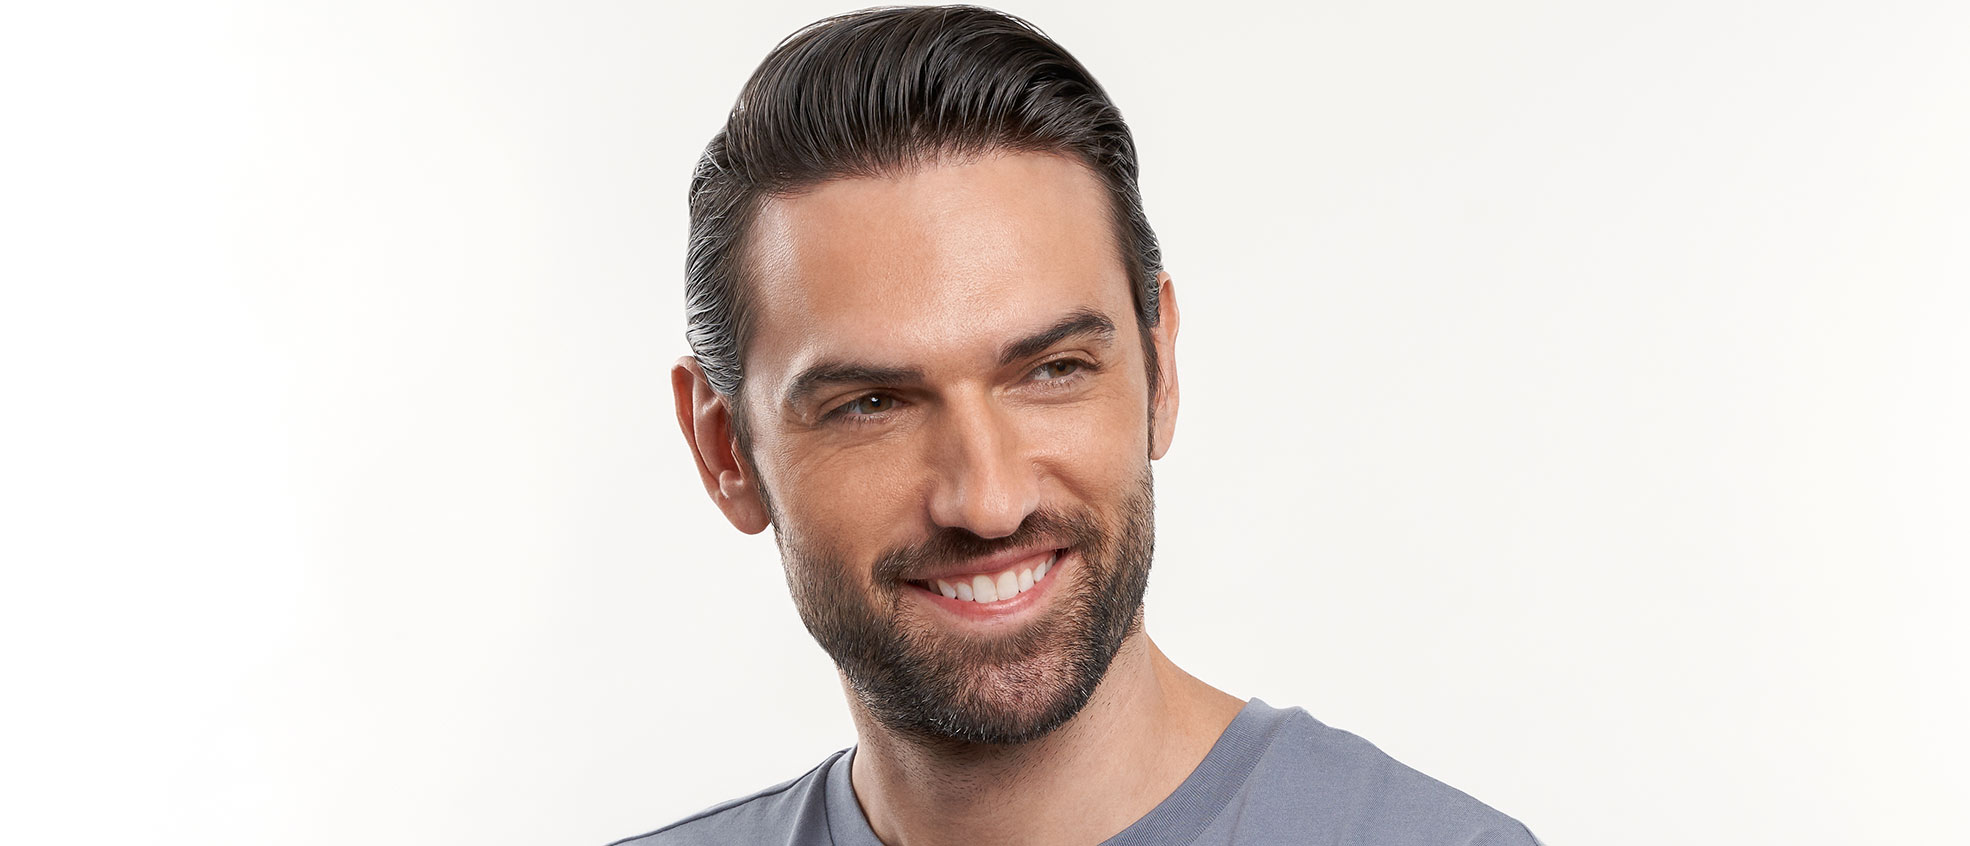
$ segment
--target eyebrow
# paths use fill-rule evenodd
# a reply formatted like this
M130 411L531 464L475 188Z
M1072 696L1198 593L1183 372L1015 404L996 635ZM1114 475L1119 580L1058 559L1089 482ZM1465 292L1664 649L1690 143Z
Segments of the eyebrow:
M852 362L821 362L803 370L792 379L784 397L785 406L797 408L821 389L830 385L855 384L876 387L892 387L924 381L923 372L918 368L884 366ZM1084 308L1071 313L1047 328L1005 345L999 353L999 365L1003 367L1041 353L1064 340L1079 336L1089 336L1103 343L1112 342L1116 332L1113 322L1100 312Z
M1008 366L1021 359L1032 357L1069 338L1080 336L1089 336L1105 344L1113 341L1116 331L1113 322L1100 312L1084 308L1069 314L1046 329L1007 345L1001 351L999 359L1000 366Z
M874 387L890 387L922 381L922 371L914 368L888 367L842 362L825 362L805 369L793 379L783 401L788 407L797 407L825 386L840 384L862 384Z

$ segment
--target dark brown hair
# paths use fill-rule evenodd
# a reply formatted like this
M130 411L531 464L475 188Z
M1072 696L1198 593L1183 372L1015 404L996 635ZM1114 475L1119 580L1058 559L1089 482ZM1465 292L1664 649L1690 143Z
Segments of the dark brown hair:
M744 88L723 129L711 140L697 166L689 191L690 225L686 283L688 343L715 391L736 398L742 386L741 355L751 333L742 255L748 230L764 198L796 192L833 179L888 175L937 161L998 151L1055 153L1075 157L1096 174L1110 195L1117 246L1127 271L1154 394L1158 369L1148 330L1158 319L1160 252L1141 205L1134 143L1121 115L1083 65L1031 24L1005 13L969 6L874 8L824 19L789 36L766 57ZM744 439L743 413L736 422Z

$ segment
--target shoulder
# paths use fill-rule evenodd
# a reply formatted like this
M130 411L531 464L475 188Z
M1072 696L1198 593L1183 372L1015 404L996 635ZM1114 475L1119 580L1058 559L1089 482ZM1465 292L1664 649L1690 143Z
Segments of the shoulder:
M1326 725L1298 707L1277 710L1274 734L1252 775L1250 786L1255 796L1289 809L1339 822L1357 839L1370 843L1467 844L1474 846L1527 846L1538 843L1524 825L1467 794L1399 762L1368 741L1352 733Z
M809 836L816 835L826 842L826 807L825 782L830 766L845 754L846 750L834 754L802 776L746 796L717 804L651 832L617 841L608 846L696 846L700 844L793 844L806 842Z

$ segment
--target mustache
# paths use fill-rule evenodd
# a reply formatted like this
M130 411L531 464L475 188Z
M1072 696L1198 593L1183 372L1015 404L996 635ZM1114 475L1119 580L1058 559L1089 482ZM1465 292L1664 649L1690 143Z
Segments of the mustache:
M1089 547L1102 538L1100 528L1090 516L1040 509L1028 515L1013 533L999 538L985 538L961 528L947 528L939 531L924 542L885 553L877 559L870 576L876 585L890 584L907 579L911 574L947 564L988 556L1007 550L1044 544L1059 547Z

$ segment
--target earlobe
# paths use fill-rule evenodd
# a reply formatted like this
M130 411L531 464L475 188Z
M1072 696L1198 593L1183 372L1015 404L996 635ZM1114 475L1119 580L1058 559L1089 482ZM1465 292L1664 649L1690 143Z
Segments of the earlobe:
M764 530L770 523L752 466L742 458L734 433L733 411L729 399L717 393L694 357L686 356L678 361L671 373L675 410L679 425L691 451L707 493L732 524L743 532L754 534Z
M1173 278L1166 272L1159 272L1158 323L1151 331L1158 362L1158 384L1155 388L1155 399L1152 405L1150 459L1161 459L1168 451L1173 439L1180 399L1175 344L1179 329L1180 317Z

